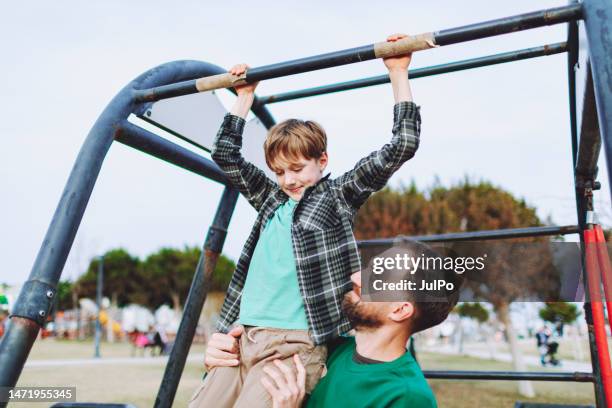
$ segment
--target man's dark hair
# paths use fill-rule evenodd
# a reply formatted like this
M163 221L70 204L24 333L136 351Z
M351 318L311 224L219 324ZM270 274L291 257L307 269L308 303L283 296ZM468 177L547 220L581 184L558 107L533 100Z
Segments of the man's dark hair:
M395 293L400 298L394 299L372 299L379 301L393 301L400 300L412 302L415 306L415 315L409 320L412 333L420 332L437 325L444 321L459 299L459 293L463 280L463 275L455 272L455 270L442 267L445 258L440 254L446 252L443 247L435 249L425 244L416 241L404 239L400 242L396 242L393 247L381 253L376 257L393 257L406 255L409 257L427 259L428 263L426 268L420 268L417 272L404 269L395 269L387 270L392 277L391 281L397 282L404 281L415 282L416 287L420 288L423 282L429 285L441 280L453 285L454 289L439 288L423 291L412 291L408 290ZM370 262L368 273L372 271ZM369 273L371 279L375 276Z
M443 322L456 305L458 301L460 289L463 282L463 274L456 273L453 269L449 270L435 267L427 270L427 273L423 275L422 279L429 283L441 279L454 285L454 289L450 290L442 289L438 290L428 291L423 296L419 296L415 303L416 307L416 316L412 319L411 326L412 333L416 333L435 326ZM423 254L427 257L432 258L442 258L441 254L427 245L414 241L409 242L411 252L418 254ZM428 299L429 295L433 298Z

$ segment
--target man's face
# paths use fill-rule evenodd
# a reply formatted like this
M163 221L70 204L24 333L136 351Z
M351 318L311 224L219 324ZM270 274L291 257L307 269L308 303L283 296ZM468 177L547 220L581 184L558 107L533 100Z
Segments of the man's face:
M361 273L358 272L351 275L351 280L353 284L353 290L345 295L342 304L343 311L353 326L356 330L370 330L378 328L382 326L389 311L389 304L384 302L366 302L361 300Z
M306 159L302 157L299 160L289 163L281 161L277 162L277 167L275 171L277 177L277 181L282 190L291 198L297 202L301 199L306 188L315 184L322 178L323 171L327 164L327 154L323 153L321 157L317 159Z

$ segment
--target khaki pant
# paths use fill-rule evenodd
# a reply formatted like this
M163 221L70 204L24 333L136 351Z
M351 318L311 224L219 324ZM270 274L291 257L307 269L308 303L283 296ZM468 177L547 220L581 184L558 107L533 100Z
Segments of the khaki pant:
M306 373L306 392L310 393L321 377L324 369L327 355L327 350L325 346L315 346L306 330L295 330L273 329L247 326L239 341L241 365L237 367L216 367L211 370L193 396L189 404L189 408L228 407L240 407L257 408L272 407L271 398L259 380L264 376L263 367L276 359L293 366L292 356L297 353L305 367Z

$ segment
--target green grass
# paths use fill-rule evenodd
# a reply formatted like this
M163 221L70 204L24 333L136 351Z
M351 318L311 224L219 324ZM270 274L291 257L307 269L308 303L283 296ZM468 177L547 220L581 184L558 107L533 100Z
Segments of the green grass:
M517 391L517 383L513 381L477 381L445 380L429 380L440 407L512 407L517 400L526 401L571 404L594 404L594 396L593 385L589 383L546 382L532 381L537 397L530 399L520 396ZM470 370L497 371L512 370L511 364L491 360L477 359L465 356L453 356L428 353L419 353L418 358L423 370ZM548 371L541 367L529 371Z
M42 340L36 340L28 358L28 359L37 360L72 359L77 359L92 358L94 355L94 344L92 340L83 341L61 340L56 340L52 338ZM110 343L102 342L100 349L101 356L111 358L131 357L132 351L132 347L128 344L124 342ZM205 347L203 344L193 344L189 353L204 353Z
M590 362L590 354L588 340L585 336L577 340L572 338L565 337L558 340L559 346L557 357L563 360L573 360L585 363ZM536 347L536 341L532 338L520 339L518 342L519 348L524 355L540 356ZM509 343L502 341L500 342L492 342L491 345L496 352L510 353ZM483 343L478 343L474 345L488 353L489 351L488 347ZM579 347L582 352L581 358L577 358L580 353L576 353L576 348ZM612 348L612 339L608 337L608 345L609 349ZM473 345L469 343L465 344L466 349Z
M135 364L100 365L37 367L25 367L20 377L18 386L75 386L77 390L77 402L106 402L131 403L139 407L152 407L162 379L165 367L164 363L147 364L153 360L146 357L134 357ZM27 361L63 359L71 360L75 359L92 358L94 351L93 341L56 341L52 339L36 341ZM199 384L203 374L203 361L187 362L176 395L174 406L182 407L187 405L191 395ZM101 343L101 359L108 358L131 357L131 346L125 343ZM204 345L196 344L191 347L190 353L204 353ZM49 407L52 403L36 403L30 405Z
M136 364L38 367L25 368L19 380L19 386L77 386L77 400L81 402L116 402L131 403L141 408L153 406L156 394L163 376L164 368L163 362L155 365L145 364L150 359L137 357L134 361L143 362ZM518 395L515 382L507 381L464 381L430 380L441 408L512 407L515 401L526 399ZM532 382L538 395L533 401L546 402L594 404L592 384L549 382ZM451 370L511 370L510 364L461 356L440 355L422 352L418 355L421 366L426 370L444 369ZM57 341L47 339L43 341L37 341L30 355L30 360L69 359L90 358L93 354L93 342ZM184 407L199 384L203 373L203 365L201 361L187 363L176 396L174 406ZM113 344L103 343L101 350L103 359L107 357L129 357L131 350L129 345L123 343ZM204 345L194 345L190 353L203 353ZM40 403L27 405L49 407L51 403Z

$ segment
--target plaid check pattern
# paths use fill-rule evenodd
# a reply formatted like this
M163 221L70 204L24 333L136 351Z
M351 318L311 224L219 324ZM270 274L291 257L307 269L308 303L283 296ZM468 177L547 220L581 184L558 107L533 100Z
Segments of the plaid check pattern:
M393 136L390 142L359 161L353 169L331 181L328 174L315 185L308 187L295 209L291 230L298 280L313 341L317 344L322 344L350 330L350 324L341 311L341 304L344 294L351 290L350 274L361 270L360 255L353 232L353 222L357 211L372 193L383 188L393 173L399 169L403 163L413 157L419 145L420 121L419 108L412 102L400 102L394 106ZM287 201L288 197L275 182L269 179L264 172L244 159L240 153L245 119L227 113L217 135L211 156L239 191L258 212L257 218L240 256L228 289L217 326L218 331L227 332L239 316L241 298L250 262L260 234L268 221L280 205Z

